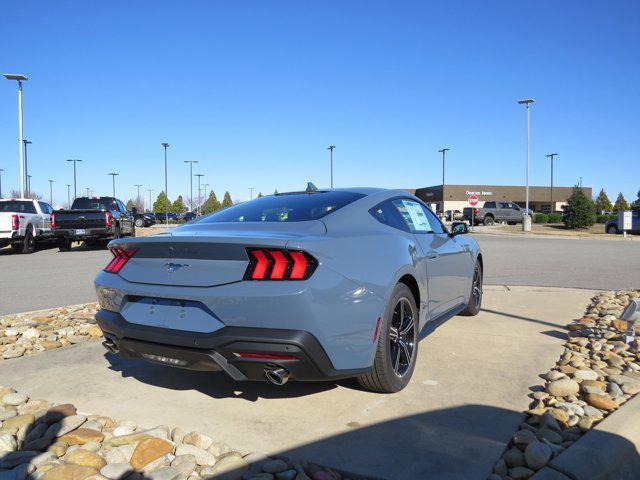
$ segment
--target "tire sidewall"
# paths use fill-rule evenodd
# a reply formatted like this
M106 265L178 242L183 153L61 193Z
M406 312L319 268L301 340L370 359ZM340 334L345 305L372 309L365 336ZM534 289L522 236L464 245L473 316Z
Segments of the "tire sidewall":
M392 385L394 390L398 391L405 387L409 382L413 374L417 360L418 350L418 340L419 318L418 310L411 290L404 284L397 284L393 291L387 306L384 316L381 320L378 342L378 348L383 351L385 362L384 369L387 377ZM409 302L411 306L414 320L414 348L411 363L408 369L402 377L398 377L394 372L393 367L390 350L390 340L389 342L391 323L394 310L396 305L401 298L406 298Z
M23 241L22 250L21 250L23 254L29 254L34 252L35 248L35 239L32 226L28 226L25 233L25 237Z

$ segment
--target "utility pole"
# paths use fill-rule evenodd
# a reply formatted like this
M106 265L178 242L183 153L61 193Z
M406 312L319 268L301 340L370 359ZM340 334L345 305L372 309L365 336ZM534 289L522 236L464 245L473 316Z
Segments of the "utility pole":
M199 173L194 176L198 177L198 215L201 215L201 207L202 203L201 198L201 177L205 176L204 175Z
M54 181L51 179L49 179L50 187L50 204L53 208L53 199L52 186Z
M167 202L169 202L168 189L168 180L167 159L167 149L170 145L169 144L165 142L166 143L161 143L164 148L164 156L165 178L165 194L167 198ZM165 219L167 228L168 228L168 215L165 215Z
M142 209L144 213L144 202L143 200L141 201L140 192L140 187L144 185L140 184L135 184L134 186L138 187L137 188L137 192L136 203L139 202L140 202L142 203L143 207Z
M192 212L193 210L193 165L194 163L198 163L198 161L184 161L184 163L189 163L190 165L190 206Z
M119 173L111 172L113 173L108 173L108 175L112 176L112 181L113 195L114 199L116 197L115 184L115 176L119 175Z
M330 145L330 146L326 148L330 151L330 185L332 189L334 185L333 168L333 150L337 147L333 145Z
M18 115L19 137L19 147L20 169L20 193L22 199L25 195L25 187L26 175L24 159L23 142L23 117L22 94L22 82L28 80L27 76L20 74L4 74L4 77L9 80L14 80L18 82Z
M250 193L250 199L251 201L253 197L253 193L254 187L249 187Z
M28 167L28 163L27 146L33 143L27 139L23 139L24 149L24 166L25 174L29 179L28 172L29 172ZM27 196L29 196L30 192L30 185L31 184L27 183Z
M73 182L74 190L74 201L76 197L77 199L77 190L76 171L76 163L78 162L82 162L82 160L80 159L69 159L66 161L71 162L73 162L74 184Z
M554 168L554 157L558 155L557 153L553 153L551 154L547 154L545 157L550 158L551 170L550 191L550 213L554 213L555 209L554 210L553 199L553 190Z
M442 208L441 213L444 214L445 199L444 195L445 183L445 156L446 152L450 150L449 148L443 148L437 152L443 153L442 154Z
M28 174L26 175L27 179L27 183L26 181L27 189L27 197L30 198L31 191L30 187L31 175Z
M71 184L67 184L68 201L68 205L67 208L71 208L70 191Z
M532 99L519 100L518 103L526 106L526 170L525 175L526 179L525 206L526 211L523 220L523 231L527 232L531 230L531 218L529 214L529 175L530 153L530 104L535 101Z
M148 208L151 213L153 211L152 204L152 197L151 195L153 191L152 189L148 189L149 204Z

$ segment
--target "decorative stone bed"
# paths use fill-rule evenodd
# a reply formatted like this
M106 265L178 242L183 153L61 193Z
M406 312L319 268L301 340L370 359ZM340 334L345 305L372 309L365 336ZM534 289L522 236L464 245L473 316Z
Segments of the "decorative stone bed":
M95 315L98 309L98 303L88 303L79 305L8 315L0 317L0 361L37 353L87 341L93 339L102 337L102 332L96 324Z
M234 480L339 480L343 478L339 473L310 463L282 458L269 458L260 454L235 451L225 444L199 432L186 432L178 427L172 428L165 425L145 428L131 421L117 421L107 416L80 414L72 404L54 405L44 400L33 399L8 387L0 387L0 480L143 480L186 480L209 479Z
M532 402L524 420L510 442L507 449L495 466L489 480L513 479L518 480L530 478L553 458L568 448L585 433L621 406L640 391L640 354L636 346L632 347L625 342L625 333L630 325L619 317L631 298L640 298L640 290L602 293L593 298L584 315L567 326L568 332L564 350L556 365L541 376L546 380L544 387L532 387ZM640 325L635 325L636 335L640 334Z

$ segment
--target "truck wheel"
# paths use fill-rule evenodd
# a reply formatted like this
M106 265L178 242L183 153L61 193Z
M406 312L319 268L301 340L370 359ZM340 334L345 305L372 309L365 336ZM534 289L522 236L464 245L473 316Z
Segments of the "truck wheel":
M406 285L399 283L395 287L384 315L380 320L378 331L377 346L372 371L359 377L358 381L365 389L382 393L391 393L400 391L409 383L415 367L418 350L418 312L412 292Z
M71 247L71 240L65 238L58 240L58 247L60 252L66 252L70 251Z
M32 227L27 227L27 230L25 236L21 245L20 253L24 254L28 254L32 253L35 249L35 240Z
M483 223L486 226L491 226L495 224L494 218L491 216L485 216Z
M617 225L611 225L607 228L606 232L609 234L618 234L619 232Z
M139 218L135 220L135 226L141 228L145 226L145 222L144 219L140 218Z

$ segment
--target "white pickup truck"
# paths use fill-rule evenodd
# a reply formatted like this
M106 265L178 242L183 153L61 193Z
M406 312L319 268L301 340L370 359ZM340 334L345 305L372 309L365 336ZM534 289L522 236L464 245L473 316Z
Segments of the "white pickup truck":
M53 210L49 203L31 199L0 199L0 248L10 245L16 252L25 253L30 253L34 251L36 242L43 241L49 241L54 239L50 221L50 216Z

